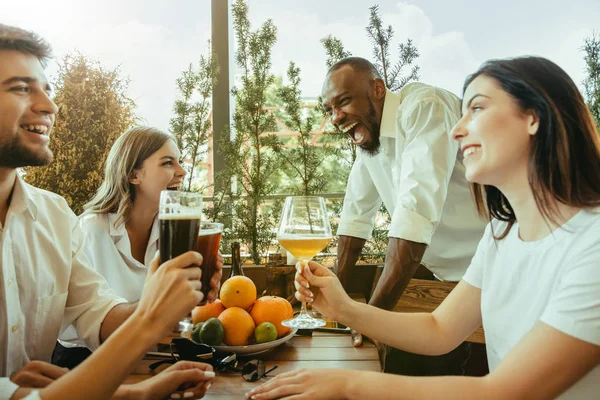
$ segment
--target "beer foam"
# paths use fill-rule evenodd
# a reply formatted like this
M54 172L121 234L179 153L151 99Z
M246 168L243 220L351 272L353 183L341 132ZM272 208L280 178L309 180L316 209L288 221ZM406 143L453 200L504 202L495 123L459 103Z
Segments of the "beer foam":
M222 229L217 228L203 229L201 226L199 230L198 236L202 236L211 235L213 234L222 233Z
M159 220L183 220L196 219L201 220L201 213L197 210L176 210L176 212L166 213L159 213Z

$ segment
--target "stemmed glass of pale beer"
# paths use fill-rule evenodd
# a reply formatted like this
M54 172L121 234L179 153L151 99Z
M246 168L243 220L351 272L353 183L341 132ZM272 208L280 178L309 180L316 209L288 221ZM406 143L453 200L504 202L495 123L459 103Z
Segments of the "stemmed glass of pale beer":
M303 269L310 259L326 247L332 239L331 228L324 198L315 196L288 196L285 201L277 237L278 242L290 253L299 260ZM294 318L282 321L282 325L293 328L306 329L312 329L324 326L327 322L322 319L312 317L307 311L305 302L302 302L301 312Z
M167 261L196 248L201 221L202 209L202 195L198 193L193 193L168 190L163 190L160 197L159 212L159 223L160 227L159 246L161 264ZM188 318L180 322L179 329L184 330L191 328L191 320Z

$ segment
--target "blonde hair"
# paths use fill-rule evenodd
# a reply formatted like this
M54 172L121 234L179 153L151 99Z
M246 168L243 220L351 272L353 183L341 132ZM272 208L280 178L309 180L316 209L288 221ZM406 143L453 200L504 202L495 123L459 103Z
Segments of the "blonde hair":
M130 183L130 179L133 175L135 169L140 169L144 161L163 146L169 140L174 140L172 136L156 128L143 126L139 126L130 129L117 138L106 159L104 180L94 196L85 206L83 215L92 214L117 213L116 227L125 224L129 219L135 198L134 185Z

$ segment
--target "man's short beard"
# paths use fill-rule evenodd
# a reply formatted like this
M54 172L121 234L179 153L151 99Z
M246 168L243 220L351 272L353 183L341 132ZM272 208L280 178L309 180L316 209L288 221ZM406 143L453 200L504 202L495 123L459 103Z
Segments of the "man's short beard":
M0 147L0 167L17 168L31 166L44 166L50 164L53 158L53 153L49 150L38 154L24 147L20 142L18 135L11 143Z
M371 141L360 147L366 154L372 157L378 155L380 151L380 125L377 121L377 117L375 109L372 101L370 101L369 113L367 116L367 120L369 123L369 130L371 134Z

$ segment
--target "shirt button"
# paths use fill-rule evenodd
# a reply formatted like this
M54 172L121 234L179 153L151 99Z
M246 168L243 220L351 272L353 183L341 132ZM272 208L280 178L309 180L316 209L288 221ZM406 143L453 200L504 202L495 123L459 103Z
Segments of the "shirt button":
M11 286L13 282L12 279L9 279L7 283L8 283L8 286Z
M13 325L11 328L11 332L14 333L19 329L19 326L17 325Z

